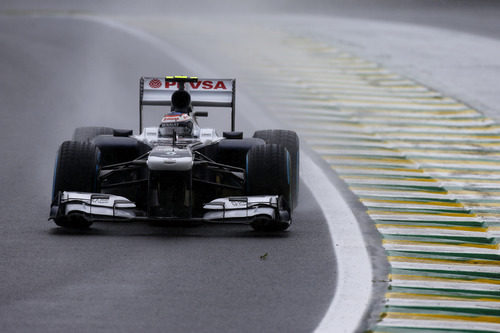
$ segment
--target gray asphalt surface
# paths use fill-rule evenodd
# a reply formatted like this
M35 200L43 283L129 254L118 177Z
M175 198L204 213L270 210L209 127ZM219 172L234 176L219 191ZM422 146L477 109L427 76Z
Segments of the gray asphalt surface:
M222 0L201 1L197 0L186 1L170 0L144 0L139 2L134 0L91 0L81 1L53 0L35 1L3 0L0 8L4 10L21 11L29 9L42 10L54 10L113 14L144 15L152 14L163 15L169 15L175 13L189 17L192 13L205 15L227 13L227 15L254 13L291 14L312 14L330 17L346 17L367 19L388 22L398 22L409 23L424 26L432 26L481 35L499 39L500 35L500 3L496 0L345 0L277 0L273 1L263 0L242 1Z
M258 234L243 226L207 226L192 228L168 228L134 224L97 224L87 233L77 234L62 230L47 221L54 159L58 144L71 137L74 126L95 125L135 128L137 124L138 77L142 75L187 72L176 61L151 45L99 24L61 17L7 15L0 17L0 95L2 120L0 124L0 150L3 156L0 183L0 272L0 332L92 332L96 331L243 332L304 332L313 330L321 319L331 300L335 276L334 256L327 228L305 185L301 187L301 205L296 212L295 223L289 232L275 235ZM265 261L259 258L267 253Z
M299 12L303 13L318 14L328 17L334 16L348 18L356 18L374 20L385 22L412 24L425 27L425 26L442 28L485 36L496 39L500 38L500 3L496 0L376 0L313 0L306 3L302 1L297 1L291 12L295 13Z

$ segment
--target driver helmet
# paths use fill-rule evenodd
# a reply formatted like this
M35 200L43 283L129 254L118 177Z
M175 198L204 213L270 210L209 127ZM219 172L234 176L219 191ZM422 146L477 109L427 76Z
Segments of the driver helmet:
M193 121L192 117L187 114L181 113L176 113L174 112L169 114L164 115L160 124L158 133L159 137L172 137L175 132L177 136L185 137L189 137L193 136L194 121Z

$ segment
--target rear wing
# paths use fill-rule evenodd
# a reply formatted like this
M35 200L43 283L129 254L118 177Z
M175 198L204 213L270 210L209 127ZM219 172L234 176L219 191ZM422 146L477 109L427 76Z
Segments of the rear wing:
M185 90L190 93L192 106L216 107L231 107L231 130L235 131L235 79L219 79L201 78L194 82L190 82L188 77L184 84ZM172 81L172 77L141 77L140 82L140 131L142 130L143 108L144 105L155 105L172 106L171 98L173 93L179 89L179 82Z

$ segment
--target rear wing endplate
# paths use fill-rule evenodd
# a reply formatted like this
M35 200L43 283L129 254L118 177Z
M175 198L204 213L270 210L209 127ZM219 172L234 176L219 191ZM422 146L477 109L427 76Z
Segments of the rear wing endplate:
M200 78L195 82L185 82L185 90L189 92L191 96L191 102L192 106L214 107L231 107L231 130L235 131L235 79L220 79ZM142 122L143 117L142 113L144 105L152 105L171 106L171 98L173 93L179 89L179 83L168 80L164 77L141 77L140 82L140 130L142 130Z

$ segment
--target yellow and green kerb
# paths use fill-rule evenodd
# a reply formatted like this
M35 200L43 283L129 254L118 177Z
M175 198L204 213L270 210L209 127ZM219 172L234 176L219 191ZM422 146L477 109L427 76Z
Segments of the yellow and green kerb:
M390 266L389 285L384 309L377 324L371 328L373 332L500 332L500 126L474 109L440 93L389 71L376 64L359 58L334 47L304 38L290 38L282 42L287 51L287 62L276 62L266 57L260 64L268 78L264 85L258 76L245 78L255 84L255 90L266 88L259 96L268 96L267 103L281 119L288 122L314 150L326 160L367 208L367 213L380 233Z

